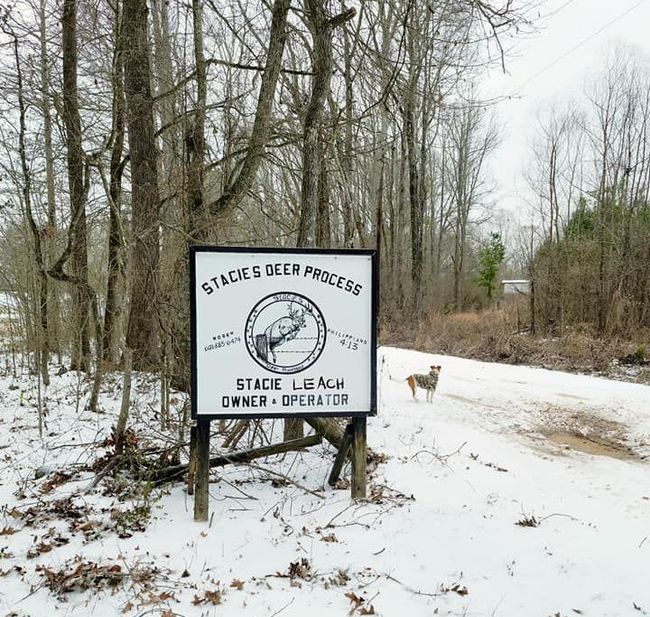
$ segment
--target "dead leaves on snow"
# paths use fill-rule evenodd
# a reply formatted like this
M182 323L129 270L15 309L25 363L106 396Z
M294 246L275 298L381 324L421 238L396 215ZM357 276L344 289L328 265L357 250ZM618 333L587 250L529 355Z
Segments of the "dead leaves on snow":
M194 594L192 604L196 606L207 605L213 605L213 606L222 604L223 599L226 593L226 588L219 588L219 582L212 582L216 584L216 588L211 590L207 589L203 591L202 595L198 593ZM241 591L243 590L245 582L238 579L233 579L228 587Z
M346 598L349 599L352 606L348 614L350 616L354 615L356 611L357 615L376 615L374 607L365 597L357 595L351 591L344 594Z
M173 598L173 594L166 591L158 593L155 587L155 577L161 573L157 567L146 564L122 565L114 561L98 562L86 560L79 555L67 562L59 569L50 568L43 565L37 565L35 571L43 578L44 584L59 600L66 601L68 593L76 592L114 590L127 584L129 589L135 591L143 605L162 602Z
M68 521L71 525L76 526L76 522L87 517L89 513L89 507L85 504L76 503L73 496L47 502L41 502L19 513L18 516L26 526L34 527L47 521L55 519Z
M51 476L51 477L42 484L39 489L41 494L49 494L55 489L64 484L68 482L78 475L59 471L55 471Z
M333 586L338 587L342 587L348 584L350 580L347 570L338 569L331 575L329 575L323 583L324 588L328 589Z
M37 536L34 537L34 541L35 545L27 551L26 556L28 559L32 559L49 552L54 548L68 544L70 540L69 538L57 533L54 528L50 528L47 533L42 536L40 542L36 543L37 539Z
M460 584L457 582L449 586L442 584L439 587L440 593L451 593L449 592L455 593L461 596L466 596L469 592L466 586Z
M300 584L294 585L296 579L302 579L307 581L311 580L313 574L311 564L305 557L301 559L290 563L287 574L283 576L287 576L291 581L293 586L300 586ZM281 576L283 575L277 574Z
M320 582L326 590L332 587L342 587L348 584L350 580L347 570L337 569L333 572L325 573L319 573L313 570L311 562L305 558L290 563L286 573L278 572L274 575L268 575L278 578L289 579L291 587L302 587L301 581Z
M14 528L7 526L6 526L2 529L0 529L0 536L7 536L15 534L18 530Z
M199 596L198 594L194 594L194 598L191 603L196 606L201 605L217 605L221 604L222 600L222 592L218 589L210 591L211 590L205 590L203 596Z
M144 532L147 527L151 512L151 504L147 501L137 504L130 508L103 508L96 512L92 511L86 502L77 500L72 496L50 501L43 501L21 512L15 509L10 514L24 523L28 527L36 527L54 521L67 521L69 533L81 533L86 541L90 541L100 538L107 532L115 532L119 538L125 539L132 537L135 532ZM10 535L10 528L5 528L0 535ZM110 518L101 517L108 512ZM91 515L100 516L93 519Z
M122 581L124 577L120 564L100 564L77 557L72 565L71 569L64 567L58 570L52 569L42 565L35 566L36 572L42 576L48 589L61 600L66 600L65 596L71 592L93 590L97 591L117 587Z
M515 525L522 527L530 527L534 528L540 525L541 521L537 519L534 515L529 516L525 514L521 519L515 522Z

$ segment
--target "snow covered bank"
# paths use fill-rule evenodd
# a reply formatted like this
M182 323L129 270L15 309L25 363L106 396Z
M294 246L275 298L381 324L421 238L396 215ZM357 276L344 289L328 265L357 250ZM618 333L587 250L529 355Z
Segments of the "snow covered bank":
M102 452L84 445L108 436L119 406L119 376L107 384L101 400L105 414L75 413L76 375L69 373L55 379L47 394L49 411L47 436L38 440L34 383L6 377L0 383L0 614L126 615L326 615L366 614L395 615L606 616L650 614L650 538L650 468L643 458L650 455L650 387L523 367L492 364L385 348L380 415L369 420L369 446L389 458L374 469L368 502L351 504L348 491L325 488L334 452L328 445L260 461L258 465L220 468L211 487L211 525L193 523L191 501L180 484L153 493L150 519L137 531L139 498L120 501L101 487L87 491L94 474L85 470L58 484L51 473L34 481L36 468L74 469L73 465L96 459ZM413 402L406 383L390 380L425 371L433 361L443 367L434 403ZM136 431L155 427L157 384L143 379L136 387ZM562 446L562 434L603 447L607 456L589 454ZM296 483L288 483L276 474L284 474Z

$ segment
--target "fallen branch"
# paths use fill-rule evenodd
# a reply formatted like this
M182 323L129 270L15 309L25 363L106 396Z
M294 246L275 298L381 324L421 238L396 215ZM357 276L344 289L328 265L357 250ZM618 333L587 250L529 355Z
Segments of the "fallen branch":
M210 458L209 467L215 467L224 466L230 464L245 463L255 459L301 449L322 443L322 437L319 435L312 435L307 437L269 445ZM142 475L154 482L159 483L176 480L182 477L188 468L188 464L181 464L157 470L152 473L144 472Z
M304 418L305 422L314 428L316 432L329 442L331 444L337 448L339 448L343 440L344 432L336 422L329 419L318 417L309 417Z
M90 492L97 487L101 480L105 477L116 467L118 460L118 456L113 456L103 468L97 473L95 477L85 490L86 494Z
M351 449L353 438L352 424L350 423L346 428L343 439L339 448L327 483L331 486L335 486L339 479L341 471Z
M284 474L253 464L250 464L249 467L269 474L281 478L287 482L292 484L304 491L317 497L321 499L326 499L322 494L307 488L303 485Z

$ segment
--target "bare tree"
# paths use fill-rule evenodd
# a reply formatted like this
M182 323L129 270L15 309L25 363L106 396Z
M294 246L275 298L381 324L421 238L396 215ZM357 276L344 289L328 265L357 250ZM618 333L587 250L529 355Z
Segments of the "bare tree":
M468 233L472 213L485 193L485 159L498 143L498 134L485 109L479 105L470 103L459 110L452 118L448 128L450 143L448 174L454 201L454 240L453 263L454 299L456 311L462 311L464 303L463 295Z
M63 114L66 132L68 178L71 218L70 232L71 236L71 258L72 275L78 282L72 290L74 304L75 336L73 347L72 367L88 371L90 350L88 331L89 310L88 297L84 289L88 279L88 260L86 214L85 210L89 179L87 168L84 164L84 154L82 144L82 130L79 110L77 76L78 53L77 46L77 0L63 0L62 31L63 71Z
M159 241L159 210L160 204L157 173L157 156L151 87L151 75L149 62L148 13L146 0L124 0L121 33L123 40L124 75L131 174L132 194L131 204L132 218L130 274L130 305L127 334L127 344L133 351L133 366L137 369L157 367L159 355L159 334L158 329L159 291L158 270L160 254Z
M118 3L114 15L114 31L115 45L112 64L112 85L113 99L111 141L112 139L107 199L109 203L109 220L106 294L103 327L103 360L112 362L115 358L116 337L119 330L119 318L121 314L119 286L124 273L122 253L125 241L121 216L122 204L122 177L126 161L123 157L125 130L125 102L124 95L121 21Z

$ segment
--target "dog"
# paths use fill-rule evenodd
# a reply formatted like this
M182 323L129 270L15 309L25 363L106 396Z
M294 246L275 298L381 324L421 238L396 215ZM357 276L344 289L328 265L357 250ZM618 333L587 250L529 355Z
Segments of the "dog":
M432 399L438 384L439 375L441 370L441 366L431 365L429 374L412 374L407 377L406 381L411 389L413 397L416 400L416 390L418 387L426 391L426 399L429 403Z

